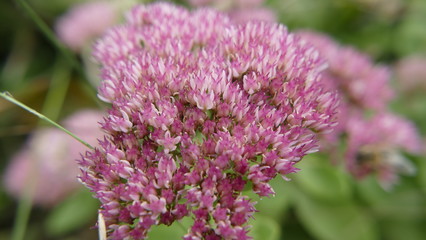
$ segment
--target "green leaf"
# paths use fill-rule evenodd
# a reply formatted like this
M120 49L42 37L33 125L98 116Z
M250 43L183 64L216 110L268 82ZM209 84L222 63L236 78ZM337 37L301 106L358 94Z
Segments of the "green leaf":
M425 157L418 157L420 158L416 158L417 165L418 169L418 174L417 179L419 182L421 189L424 192L422 193L426 193L426 161Z
M255 206L259 213L270 218L271 218L280 223L284 218L286 211L291 203L291 194L289 191L288 184L293 184L292 182L288 182L283 179L279 176L278 176L270 182L270 184L274 190L276 194L272 197L265 197L261 199L258 196L258 195L250 191L248 195L250 198L258 202Z
M185 217L179 222L175 222L171 225L170 226L162 225L153 226L148 234L148 238L146 239L151 239L155 240L158 239L177 240L181 240L183 235L185 235L192 224L193 220L189 217Z
M320 201L309 197L308 195L300 191L294 191L296 194L297 200L294 202L296 206L296 213L303 225L308 231L312 235L321 240L339 240L343 239L348 240L371 240L378 239L378 236L375 224L372 218L364 212L357 206L351 202L337 203Z
M379 185L376 177L372 175L370 175L363 179L356 182L356 187L359 194L362 200L366 202L370 205L380 204L383 201L388 197L389 197L389 192L387 192Z
M417 189L417 185L409 181L404 181L404 179L388 192L384 191L378 184L372 176L359 182L357 186L361 199L365 201L369 206L374 214L378 217L384 219L392 218L409 220L416 219L422 219L426 214L426 201L423 194Z
M207 138L201 133L203 132L197 131L196 132L196 133L192 140L198 145L202 145L204 141Z
M426 33L424 23L426 20L426 2L423 0L412 0L410 4L405 15L406 16L398 26L395 30L397 35L394 42L395 50L401 55L417 54L417 53L426 51L426 47L424 43L426 42Z
M426 235L426 228L423 226L426 226L426 218L422 221L410 221L402 220L395 218L391 218L393 219L388 219L382 224L384 229L383 231L385 239L392 240L399 240L403 239L416 240L423 240Z
M296 165L296 166L302 170L296 174L294 178L295 182L306 192L313 197L323 200L337 202L346 201L350 199L352 194L350 184L347 173L335 166L331 165L328 159L321 158L320 155L315 155L303 160L303 161Z
M252 227L250 233L249 231L249 235L253 237L253 239L258 240L256 239L263 240L279 240L280 238L280 227L278 223L274 220L259 213L255 213L257 214L254 214L254 219L251 219L249 223Z
M97 199L93 198L91 193L87 189L83 189L78 192L67 199L54 208L51 212L47 218L45 227L48 234L52 236L60 236L69 233L86 225L91 223L95 224L97 217L99 203Z

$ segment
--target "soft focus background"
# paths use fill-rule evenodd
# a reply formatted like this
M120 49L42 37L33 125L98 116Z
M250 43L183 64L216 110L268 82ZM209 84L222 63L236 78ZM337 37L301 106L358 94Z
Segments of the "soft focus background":
M418 155L403 155L417 170L414 176L401 176L400 181L391 188L384 190L373 175L360 180L354 179L341 164L333 165L325 154L318 153L309 156L297 166L303 170L293 176L290 183L278 178L273 181L277 196L269 199L258 199L260 212L254 216L252 236L256 239L318 239L323 240L344 239L375 240L424 239L426 232L426 163L425 153L426 139L426 1L422 0L234 0L179 0L175 3L191 7L210 5L226 12L238 21L245 21L250 18L269 20L275 19L288 26L290 30L311 29L328 34L342 44L351 45L370 56L376 62L388 65L392 70L392 85L397 95L389 108L414 122L423 138L423 153ZM0 92L7 91L17 99L65 126L81 138L93 144L103 135L96 122L101 121L106 106L96 99L96 88L98 80L95 67L90 58L91 40L100 35L107 26L120 22L122 12L134 3L143 1L132 0L96 2L92 3L89 16L82 11L68 12L77 4L92 2L80 0L17 0L13 1L0 1ZM97 231L94 227L97 219L97 200L93 199L90 193L77 182L76 175L78 171L74 161L85 148L82 144L18 107L2 99L0 99L0 239L97 239ZM157 227L150 234L151 239L178 239L185 233L179 224L168 227ZM55 46L56 39L42 32L35 14L68 45ZM58 20L67 13L68 19ZM28 3L29 8L23 7L22 2ZM62 30L68 25L68 32ZM73 17L80 20L71 21Z

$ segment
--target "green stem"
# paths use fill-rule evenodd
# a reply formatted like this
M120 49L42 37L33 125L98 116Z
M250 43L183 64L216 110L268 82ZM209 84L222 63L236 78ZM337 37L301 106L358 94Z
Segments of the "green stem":
M26 229L28 224L28 220L30 215L32 202L32 189L29 187L25 187L24 195L20 200L18 205L17 214L17 215L14 222L14 227L12 233L12 240L23 240L25 235Z
M32 39L31 31L25 26L19 26L15 34L12 47L10 52L7 57L2 68L2 71L0 75L6 90L7 89L13 89L19 86L21 86L25 75L29 67L29 60L33 53L34 47L34 39Z
M13 103L18 106L35 115L41 119L46 121L61 130L69 135L90 149L94 149L90 144L81 139L71 132L58 124L42 114L31 108L19 101L13 98L9 93L5 92L1 93L0 92L0 96L8 101Z
M57 120L67 92L70 80L70 74L69 70L67 66L63 64L62 58L59 58L56 63L52 76L50 84L44 104L41 112L55 122Z

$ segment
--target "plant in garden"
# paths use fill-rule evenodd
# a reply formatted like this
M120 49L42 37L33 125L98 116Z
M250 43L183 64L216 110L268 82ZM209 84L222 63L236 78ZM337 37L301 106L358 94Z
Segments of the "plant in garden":
M413 173L415 169L411 166L410 162L403 157L400 151L419 153L421 148L420 139L414 125L409 121L390 112L387 108L393 96L393 92L390 86L390 71L386 67L379 65L374 65L368 56L359 52L353 48L340 45L325 35L309 31L301 31L297 33L301 38L317 47L321 55L325 57L330 66L323 73L323 80L330 91L338 91L341 99L338 117L338 126L332 134L326 135L322 144L332 155L337 152L342 136L346 136L347 146L345 156L348 169L354 176L361 178L372 173L377 173L380 183L385 189L389 189L398 179L398 173Z
M195 220L183 239L247 239L249 228L246 223L255 211L254 202L243 194L243 189L252 190L260 196L269 196L275 194L268 182L278 175L285 176L298 170L294 166L304 155L318 151L316 134L330 132L335 125L336 95L323 88L320 73L325 67L316 50L291 33L282 25L263 22L251 22L235 25L224 15L209 9L191 11L165 3L135 6L127 15L125 24L112 28L95 45L93 55L102 67L102 80L98 96L112 105L101 125L107 135L95 150L87 151L79 162L82 171L80 179L102 203L100 212L104 217L109 237L113 239L144 239L151 226L159 224L169 225L189 215Z

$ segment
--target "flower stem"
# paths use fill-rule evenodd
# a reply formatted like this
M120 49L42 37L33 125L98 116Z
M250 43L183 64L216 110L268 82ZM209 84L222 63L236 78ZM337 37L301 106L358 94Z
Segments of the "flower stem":
M18 106L35 115L41 119L46 121L61 130L69 135L90 149L94 149L91 145L75 135L76 134L71 133L71 132L52 120L42 114L31 108L19 101L12 97L9 93L5 92L1 92L3 93L0 93L0 96L8 101L13 103Z
M63 64L63 58L59 57L55 64L49 87L41 113L47 116L52 120L55 121L57 120L65 98L68 88L70 80L70 74L69 67Z
M12 233L12 240L23 240L25 236L25 232L28 224L28 220L30 215L31 210L32 198L32 192L30 187L26 187L25 190L24 195L20 201L18 207L17 211L17 215L14 222L14 225Z

